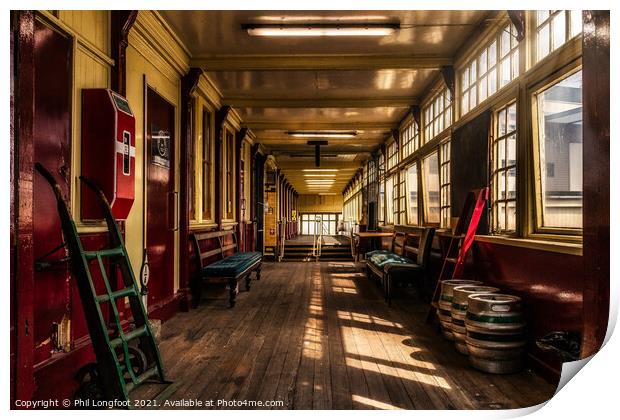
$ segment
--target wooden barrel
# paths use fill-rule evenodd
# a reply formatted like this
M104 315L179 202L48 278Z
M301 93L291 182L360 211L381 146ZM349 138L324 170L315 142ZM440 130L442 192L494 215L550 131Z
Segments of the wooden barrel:
M469 285L467 286L458 286L453 289L453 294L451 308L451 329L456 349L461 353L467 355L468 353L466 342L466 332L465 321L467 310L468 295L482 293L494 293L499 292L499 289L495 287L479 285Z
M473 280L451 279L453 280L445 280L441 281L441 289L440 298L438 302L437 314L442 328L442 333L446 339L453 340L451 324L451 308L453 292L453 289L458 286L469 285L478 285L482 282Z
M466 334L466 343L470 363L473 367L488 373L513 373L523 369L524 355L526 340L525 329L526 325L520 298L516 296L496 293L481 293L468 295L467 311L465 320Z

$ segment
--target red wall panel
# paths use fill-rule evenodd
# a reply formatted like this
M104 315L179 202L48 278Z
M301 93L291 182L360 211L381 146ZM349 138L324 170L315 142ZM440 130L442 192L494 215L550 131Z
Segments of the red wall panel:
M561 362L557 357L540 351L535 345L535 340L553 331L581 331L583 319L583 258L578 256L504 245L481 242L477 241L474 251L474 263L478 279L486 283L499 287L502 291L515 294L523 299L528 324L529 346L528 351L547 377L557 379L561 368Z

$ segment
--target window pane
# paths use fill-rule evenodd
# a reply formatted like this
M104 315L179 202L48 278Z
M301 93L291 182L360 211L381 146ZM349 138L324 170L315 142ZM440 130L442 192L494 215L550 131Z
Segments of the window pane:
M559 82L537 95L538 113L538 141L541 178L541 187L543 214L543 227L578 228L582 227L582 107L582 76L580 71Z
M510 40L511 36L509 30L510 32L510 27L508 26L502 31L501 38L500 57L505 57L508 53L510 49Z
M510 59L511 58L507 57L501 62L500 69L500 87L503 87L509 83L511 79L511 72Z
M493 70L489 72L489 80L488 95L490 96L494 94L496 92L497 88L497 73L496 69L493 69Z
M539 60L545 57L549 52L549 24L547 24L540 28L538 33L537 52L538 61Z
M566 20L565 15L563 10L555 16L552 23L553 31L553 50L557 49L560 46L565 43L566 33Z
M439 180L438 157L438 153L434 152L423 160L424 179L424 186L425 198L424 202L425 208L425 222L430 223L439 223Z
M539 10L541 11L537 11L537 25L540 25L544 20L548 18L549 14L549 11L547 10Z
M414 164L407 169L407 177L406 181L408 194L409 204L408 220L408 224L414 225L418 225L418 199L417 176L417 165Z
M496 41L494 41L490 44L488 53L489 57L489 68L493 67L496 64L497 60L497 45Z
M387 224L392 224L394 220L393 215L394 211L393 200L393 193L394 181L392 176L387 180L386 185L386 220L385 220Z
M582 11L580 10L573 10L568 13L570 13L571 27L571 31L570 36L573 37L582 32Z
M212 218L211 211L211 186L212 182L211 178L212 156L210 125L210 115L207 111L203 111L202 138L202 204L203 220L209 220Z

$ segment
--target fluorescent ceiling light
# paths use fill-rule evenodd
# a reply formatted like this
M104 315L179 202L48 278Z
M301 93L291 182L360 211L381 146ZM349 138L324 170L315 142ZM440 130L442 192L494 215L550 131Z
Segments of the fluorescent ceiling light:
M353 24L341 23L309 23L307 24L246 24L242 25L242 29L246 30L249 35L254 36L280 36L303 37L334 36L385 36L392 35L396 30L401 28L399 24L374 23L357 23Z
M337 172L340 170L336 169L304 169L301 171L306 172Z
M304 174L305 177L323 177L321 178L330 177L336 177L336 174L334 173L324 173L322 174Z
M357 131L290 131L286 133L292 137L315 138L352 138L357 136Z

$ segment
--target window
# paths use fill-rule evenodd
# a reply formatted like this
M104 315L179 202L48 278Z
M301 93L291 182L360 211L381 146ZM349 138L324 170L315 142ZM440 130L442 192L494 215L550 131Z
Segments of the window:
M511 81L515 79L519 74L519 54L516 28L512 25L507 25L502 31L500 37L500 54L499 59L500 63L499 68L500 73L499 82L500 89L507 85Z
M446 87L440 92L438 93L424 109L423 113L424 119L424 141L427 142L431 140L440 133L442 132L452 124L452 117L450 93Z
M582 157L582 73L579 71L535 93L535 131L537 135L538 173L541 184L537 186L538 200L538 228L577 229L582 228L582 180L583 176Z
M542 10L536 12L536 61L539 61L561 46L568 40L582 32L582 14L581 10Z
M398 151L398 145L395 139L392 142L388 144L387 149L387 170L389 170L397 166L399 160Z
M387 180L385 188L386 200L385 223L389 225L394 223L394 181L394 176L390 176Z
M494 127L492 143L491 205L492 211L492 229L494 233L507 233L516 231L516 156L517 142L517 126L516 101L494 112Z
M417 150L420 144L419 137L419 131L416 122L412 119L401 131L400 135L401 141L401 148L402 152L401 159L403 159L411 155L415 151Z
M423 159L422 163L424 190L423 188L424 198L424 223L437 224L440 222L440 206L439 191L440 187L439 174L439 169L438 152L436 151Z
M409 211L408 212L408 218L407 222L411 225L419 225L418 214L418 187L417 164L413 164L406 169L406 179L407 195Z
M385 184L383 179L381 179L379 183L378 200L378 224L383 225L385 221Z
M449 228L451 224L450 215L451 198L450 195L450 142L446 141L440 145L439 153L440 161L440 227L445 228Z
M225 191L224 198L225 201L224 208L225 219L230 220L234 220L234 206L233 202L234 196L234 171L235 169L234 154L235 141L233 132L226 130L224 153L225 154L224 169L225 176L224 177L225 186L224 191Z
M400 173L398 185L395 189L395 197L397 197L395 200L395 207L397 215L395 219L395 224L406 224L406 186L405 182L406 174L406 170L402 170Z
M461 115L465 114L474 108L480 103L492 96L500 89L505 86L519 75L519 62L518 43L516 39L516 29L510 24L504 27L480 52L464 69L461 74Z
M201 155L202 165L202 216L203 220L212 220L211 204L212 202L211 192L212 176L212 159L211 124L211 115L207 110L203 110L202 117L202 151Z

